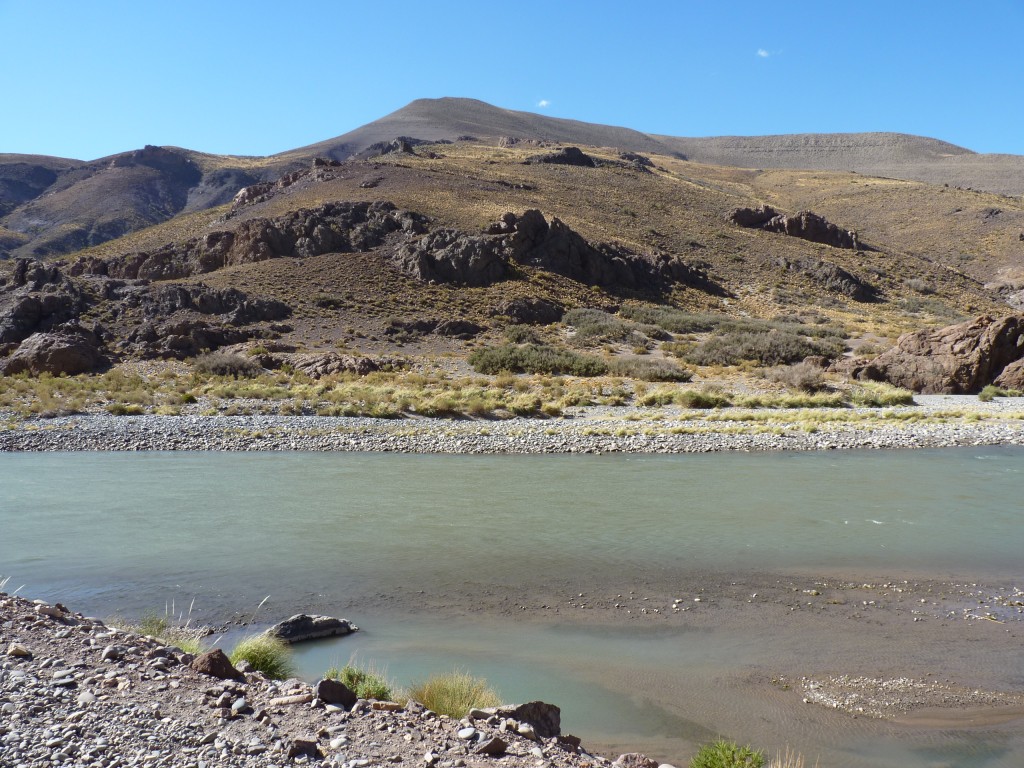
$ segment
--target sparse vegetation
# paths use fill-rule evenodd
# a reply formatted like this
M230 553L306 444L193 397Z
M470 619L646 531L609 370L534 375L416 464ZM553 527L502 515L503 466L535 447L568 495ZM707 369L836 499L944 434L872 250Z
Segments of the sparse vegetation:
M819 366L803 361L789 366L773 368L767 372L766 377L789 388L807 392L815 392L820 391L826 387L823 370Z
M850 399L853 404L864 407L880 408L901 405L914 405L913 392L886 383L874 382L861 382L851 391Z
M464 717L470 708L485 708L499 705L501 701L496 692L490 687L485 679L472 676L468 672L456 670L449 673L432 675L423 682L413 684L408 692L410 698L421 703L430 710L456 719Z
M991 384L984 387L978 395L978 399L984 402L989 402L998 397L1019 397L1023 395L1020 391L1009 389L1005 389Z
M259 374L262 369L255 361L242 355L218 351L201 355L194 359L193 366L196 371L201 373L238 378L252 378Z
M842 341L831 337L812 339L787 331L773 329L766 332L748 331L731 331L718 335L712 336L686 354L686 360L698 365L735 365L743 361L751 361L768 366L791 364L810 356L820 356L833 359L841 354L844 348Z
M229 655L230 661L235 665L244 660L271 679L286 679L295 675L296 670L289 646L279 639L266 634L260 634L241 639Z
M608 370L607 364L598 358L551 346L530 344L523 346L508 345L499 347L484 347L473 351L468 358L469 363L478 373L495 374L505 371L516 373L551 374L567 374L586 377L604 375Z
M690 761L690 768L761 768L764 764L764 757L762 752L753 750L750 746L740 746L734 742L722 740L710 744L704 745Z
M340 668L332 667L327 670L325 677L336 680L344 684L360 698L387 701L393 700L395 696L395 687L387 678L385 673L375 668L365 668L357 667L351 662Z

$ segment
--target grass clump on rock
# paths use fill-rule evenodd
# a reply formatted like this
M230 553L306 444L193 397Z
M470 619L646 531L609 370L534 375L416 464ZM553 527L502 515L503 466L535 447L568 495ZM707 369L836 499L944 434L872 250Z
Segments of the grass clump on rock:
M753 750L748 746L740 746L734 742L722 740L710 744L704 745L690 761L689 768L761 768L764 764L764 757L762 752Z
M291 677L296 673L291 651L288 645L280 639L264 634L250 636L243 639L235 646L229 657L232 664L236 665L243 660L247 662L256 670L261 672L269 678L274 679L285 679Z
M341 668L332 667L327 670L325 677L341 682L361 699L374 699L382 701L389 701L394 699L394 687L381 671L372 668L368 669L359 668L350 663Z
M431 675L426 681L414 684L409 691L409 698L419 702L434 712L458 719L464 717L470 708L482 708L498 706L501 702L496 692L490 687L485 679L475 677L464 671L457 670L449 673Z

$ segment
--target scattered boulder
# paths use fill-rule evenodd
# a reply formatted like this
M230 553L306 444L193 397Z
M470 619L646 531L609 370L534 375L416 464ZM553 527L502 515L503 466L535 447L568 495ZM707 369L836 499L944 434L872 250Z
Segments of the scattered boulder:
M319 638L348 635L357 630L355 626L345 620L332 617L317 615L297 614L277 624L267 630L267 634L290 644Z
M90 372L107 366L109 362L102 351L100 340L94 332L73 323L54 331L35 333L29 336L4 360L0 361L0 374L9 375L25 372L35 375L46 373L54 375L74 375Z
M470 340L484 331L484 327L470 321L464 320L446 320L438 323L433 331L436 335L454 338L461 340Z
M851 230L843 230L823 217L810 211L801 211L792 216L784 215L767 205L763 205L758 208L736 208L726 218L733 223L748 228L757 228L839 248L856 249L861 248L857 233Z
M592 157L586 154L576 147L567 147L551 153L535 156L524 161L524 164L552 164L594 168L598 167L598 162Z
M660 764L656 761L641 753L626 753L619 756L612 764L618 768L659 768Z
M244 680L244 675L232 665L229 659L222 649L216 648L196 657L191 664L191 668L196 671L220 679Z
M358 696L342 682L328 678L323 678L316 683L315 688L316 697L325 703L341 707L349 711L358 700Z
M1024 365L1021 361L1024 357L1024 313L996 318L984 315L962 323L938 329L928 329L902 335L895 346L852 372L857 378L883 380L912 391L930 394L957 394L976 393L989 383L1015 381Z
M560 710L558 706L539 701L534 701L525 704L499 707L494 709L493 714L501 718L511 719L531 725L538 736L545 739L558 737L561 733L560 724Z

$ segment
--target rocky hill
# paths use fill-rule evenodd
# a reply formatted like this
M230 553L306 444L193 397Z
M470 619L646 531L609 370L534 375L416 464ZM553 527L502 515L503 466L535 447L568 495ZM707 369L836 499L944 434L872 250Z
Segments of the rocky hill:
M376 154L401 136L413 143L476 139L496 143L564 143L657 154L698 163L743 168L832 170L963 187L1006 195L1024 195L1024 157L1004 155L983 155L934 139L887 133L849 134L812 134L789 136L687 138L654 135L627 128L598 125L503 109L467 98L420 99L393 113L336 138L264 158L217 156L171 147L149 147L91 161L0 154L0 256L46 257L73 252L182 215L224 205L243 187L262 181L274 181L309 164L315 156L339 161Z

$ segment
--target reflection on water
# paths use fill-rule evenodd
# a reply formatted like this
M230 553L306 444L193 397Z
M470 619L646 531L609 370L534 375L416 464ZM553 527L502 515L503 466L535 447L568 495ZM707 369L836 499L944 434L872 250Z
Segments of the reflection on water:
M472 601L472 595L516 584L524 595L546 587L693 573L841 573L1007 579L1019 577L1024 535L1019 502L1023 450L988 448L938 451L690 456L484 457L329 454L30 454L0 455L0 571L29 596L59 599L92 614L160 612L172 600L177 614L196 598L196 620L216 622L235 612L248 617L268 594L278 613L358 604L373 611L364 633L299 649L300 665L312 677L353 654L381 665L400 683L457 666L489 678L507 700L546 699L562 705L566 729L594 743L649 751L682 763L695 744L723 735L768 746L791 744L829 768L1019 767L1024 764L1024 744L1019 733L932 732L913 735L842 716L792 707L793 696L763 685L775 657L799 655L821 660L834 638L749 632L615 629L520 623L496 616L410 615L393 607L415 590ZM1021 680L1020 663L1007 665L1008 679Z

